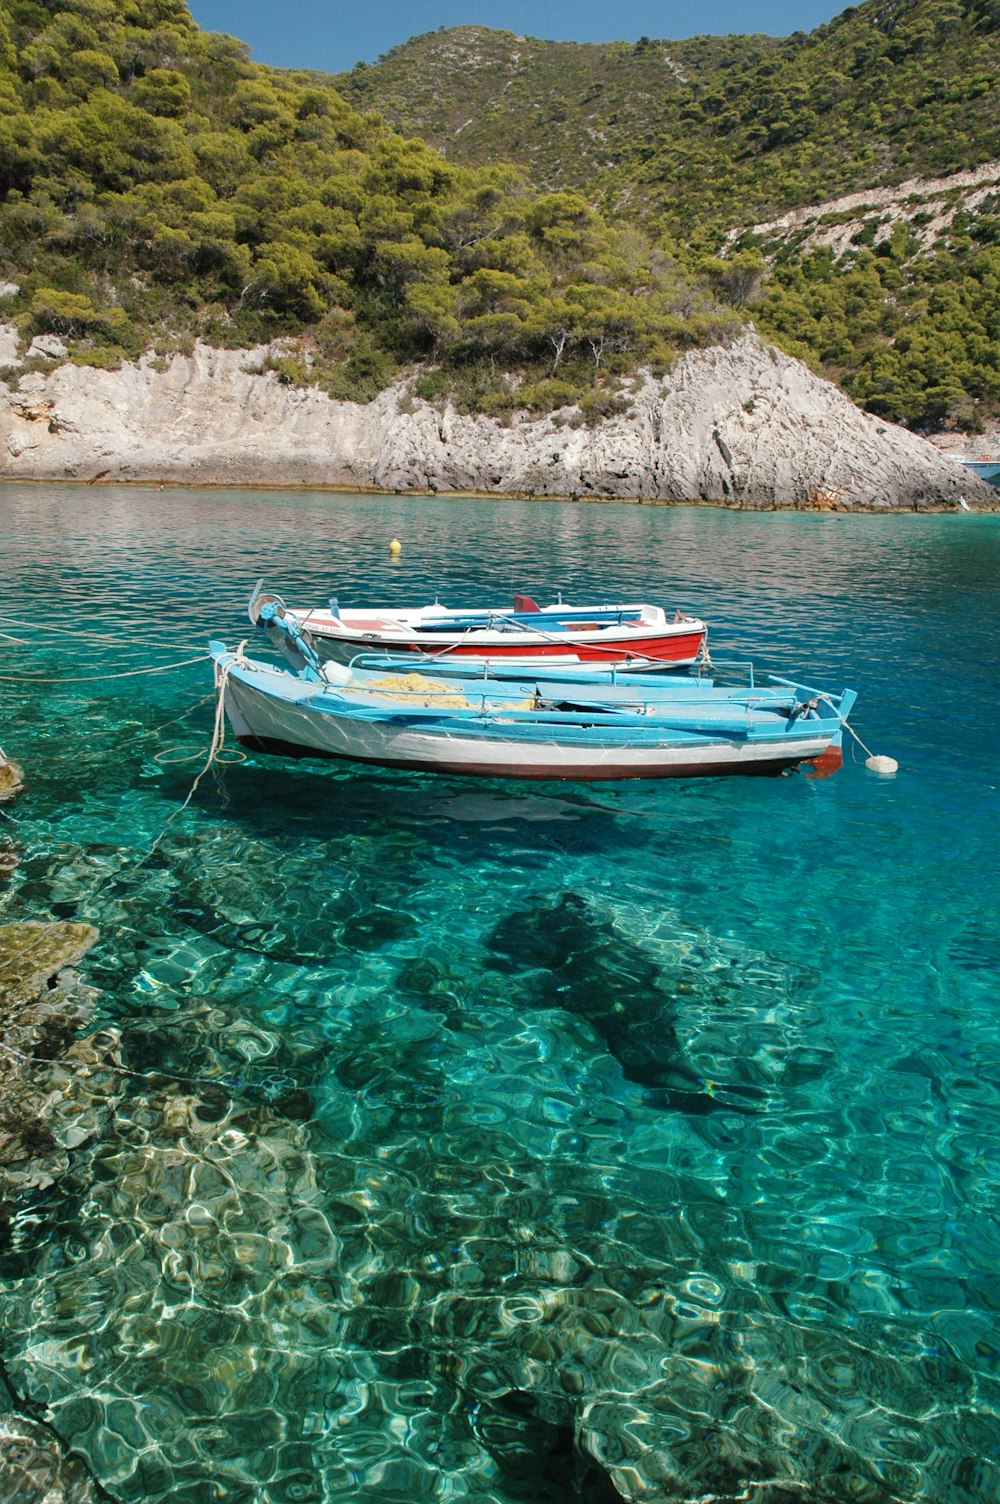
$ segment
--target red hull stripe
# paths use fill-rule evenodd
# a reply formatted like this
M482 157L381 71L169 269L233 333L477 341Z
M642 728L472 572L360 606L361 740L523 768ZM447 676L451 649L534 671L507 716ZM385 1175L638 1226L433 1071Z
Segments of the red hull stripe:
M447 652L449 657L502 658L527 658L572 655L583 661L604 662L620 662L628 659L643 658L682 663L693 662L701 649L704 634L696 633L613 643L586 643L577 641L530 643L491 644L487 647L470 644L449 646ZM427 652L429 647L412 641L404 646L391 645L388 651ZM435 650L443 651L438 643Z

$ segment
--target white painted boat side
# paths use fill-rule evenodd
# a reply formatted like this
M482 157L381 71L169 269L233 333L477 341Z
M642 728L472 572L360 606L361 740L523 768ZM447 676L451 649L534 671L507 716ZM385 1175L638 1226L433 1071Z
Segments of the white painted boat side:
M336 641L379 643L398 645L417 640L432 646L443 646L457 639L467 645L486 648L493 645L509 647L512 637L526 645L564 640L568 648L576 643L599 644L640 643L662 638L681 637L705 633L705 624L700 619L691 618L654 624L636 621L589 627L582 625L560 632L558 636L541 621L537 628L524 624L475 626L464 629L429 630L426 623L358 616L353 621L346 611L337 619L326 613L289 609L287 613L313 636Z
M670 624L662 607L636 602L602 602L589 605L551 604L528 613L514 606L449 608L436 604L415 608L338 608L336 614L325 608L286 608L297 620L333 624L340 623L351 628L379 628L396 626L407 631L456 622L463 623L474 617L492 617L500 621L517 617L522 620L537 618L539 625L561 619L587 621L599 615L629 617L633 625L644 625L659 629Z
M646 747L624 738L609 746L609 727L600 724L573 739L534 728L529 740L514 723L509 738L503 734L502 720L493 719L485 736L475 721L427 730L396 719L362 719L325 713L301 703L315 695L316 687L306 684L290 698L285 685L281 698L270 695L231 671L225 686L225 707L231 726L241 740L284 752L306 751L321 756L423 770L511 777L603 779L682 775L686 773L751 771L786 766L822 755L840 736L832 734L830 722L815 722L816 733L802 725L795 739L759 736L751 740L670 732L667 742L654 740Z

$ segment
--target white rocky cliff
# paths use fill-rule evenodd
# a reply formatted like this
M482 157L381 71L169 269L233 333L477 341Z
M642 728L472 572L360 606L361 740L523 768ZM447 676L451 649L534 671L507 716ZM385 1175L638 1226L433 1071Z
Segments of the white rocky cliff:
M163 370L147 360L112 372L60 363L61 348L49 350L52 369L22 373L0 389L0 479L138 481L241 485L308 485L346 489L713 502L748 507L922 507L1000 506L1000 495L926 441L857 410L841 392L749 331L734 344L683 356L663 381L646 380L634 395L630 411L592 428L573 425L573 409L540 420L521 417L510 424L438 410L397 385L367 406L333 401L321 392L285 385L261 368L266 351L221 351L200 344L190 357L176 356ZM17 364L14 330L0 329L0 364Z

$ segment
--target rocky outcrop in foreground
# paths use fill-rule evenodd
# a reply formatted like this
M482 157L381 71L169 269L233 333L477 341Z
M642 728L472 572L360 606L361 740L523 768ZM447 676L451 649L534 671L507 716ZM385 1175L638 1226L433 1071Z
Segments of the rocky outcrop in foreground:
M697 500L744 507L923 508L1000 505L997 493L915 434L860 412L839 390L748 331L733 345L689 353L660 382L647 377L633 395L630 410L593 428L574 425L574 408L537 420L522 415L509 424L438 409L412 396L404 383L384 392L368 406L334 401L318 391L285 385L261 368L268 351L222 351L199 344L190 357L176 356L163 370L148 359L113 372L55 363L50 371L25 373L11 390L0 385L0 479L324 486L347 490L421 491L680 502ZM49 357L59 362L62 348L50 341Z
M107 1500L108 1494L100 1493L80 1460L68 1454L57 1436L47 1427L6 1406L14 1401L5 1402L3 1388L0 1384L0 1472L9 1491L5 1497L20 1504L96 1504L99 1499Z
M0 925L0 1036L2 1064L0 1079L0 1224L6 1221L12 1199L25 1191L45 1188L66 1167L68 1151L98 1129L109 1088L101 1080L101 1055L92 1042L75 1038L78 1028L90 1013L94 995L72 969L97 938L97 931L85 923L24 923ZM0 1476L4 1481L3 1498L30 1504L94 1504L104 1496L81 1461L68 1453L64 1441L45 1418L47 1408L11 1391L6 1367L0 1355Z
M24 772L17 763L7 758L0 748L0 803L6 802L13 799L23 791L25 784Z
M89 1094L79 1092L80 1076L97 1057L89 1045L75 1036L92 1009L93 993L81 983L73 967L97 939L97 931L83 923L33 921L0 925L0 1053L3 1069L0 1078L0 1222L6 1216L7 1198L28 1184L37 1187L51 1182L63 1149L87 1135L79 1131L81 1122L91 1117ZM69 1096L78 1098L76 1111L67 1109Z

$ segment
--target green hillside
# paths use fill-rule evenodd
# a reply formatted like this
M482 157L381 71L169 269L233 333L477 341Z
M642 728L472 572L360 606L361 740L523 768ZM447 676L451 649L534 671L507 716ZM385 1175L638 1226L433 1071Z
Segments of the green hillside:
M538 194L511 168L451 165L424 143L395 134L377 115L359 113L328 86L252 64L238 41L199 31L181 0L0 0L0 279L16 288L0 306L16 319L25 341L41 333L59 336L77 361L109 365L153 347L161 357L200 338L240 347L289 336L288 352L273 362L286 380L317 382L333 395L367 400L407 366L427 366L421 392L448 392L467 408L498 414L578 401L585 421L624 403L620 380L645 362L664 369L679 350L724 337L739 321L707 280L687 275L649 236L611 225L577 194Z
M590 46L542 42L473 26L426 34L335 80L346 97L425 137L455 162L515 161L546 189L575 188L609 216L641 226L691 268L714 270L720 294L734 296L765 333L836 381L873 411L929 431L953 423L975 428L1000 411L1000 193L980 195L967 211L954 192L944 225L933 203L858 214L852 243L834 256L779 230L762 239L729 233L839 195L952 174L1000 159L1000 0L869 0L808 35L719 37ZM705 262L725 247L729 268Z
M590 47L546 43L474 27L429 34L340 79L255 65L240 41L198 30L182 0L0 0L0 301L0 317L16 320L25 348L36 335L57 336L77 362L109 365L151 350L160 359L201 339L234 347L288 341L269 361L285 381L317 383L333 395L367 401L405 369L417 375L416 392L500 416L576 404L583 423L628 405L630 381L643 366L664 372L680 351L729 337L748 317L779 344L811 361L873 411L920 428L980 425L1000 414L1000 194L988 187L847 211L844 243L832 249L812 227L752 229L767 218L844 193L972 167L1000 156L997 90L1000 0L871 0L809 36L714 38Z
M660 218L685 237L775 217L789 209L864 187L947 173L1000 157L1000 0L869 0L814 31L780 39L751 35L592 45L541 42L475 26L428 33L334 80L346 99L427 140L455 161L475 164L500 158L522 163L540 187L575 187L600 196L603 207Z
M621 200L621 168L629 168L628 201L634 198L633 166L648 160L658 138L683 116L696 94L691 78L713 77L727 67L776 56L783 44L767 37L708 38L677 44L658 43L589 45L545 42L472 25L424 34L389 52L376 66L362 64L332 81L359 108L376 108L399 129L420 135L455 161L476 164L499 159L520 162L541 189L572 187ZM686 124L679 133L690 151L692 135ZM701 218L701 204L693 206L695 222ZM682 177L685 163L674 164Z

